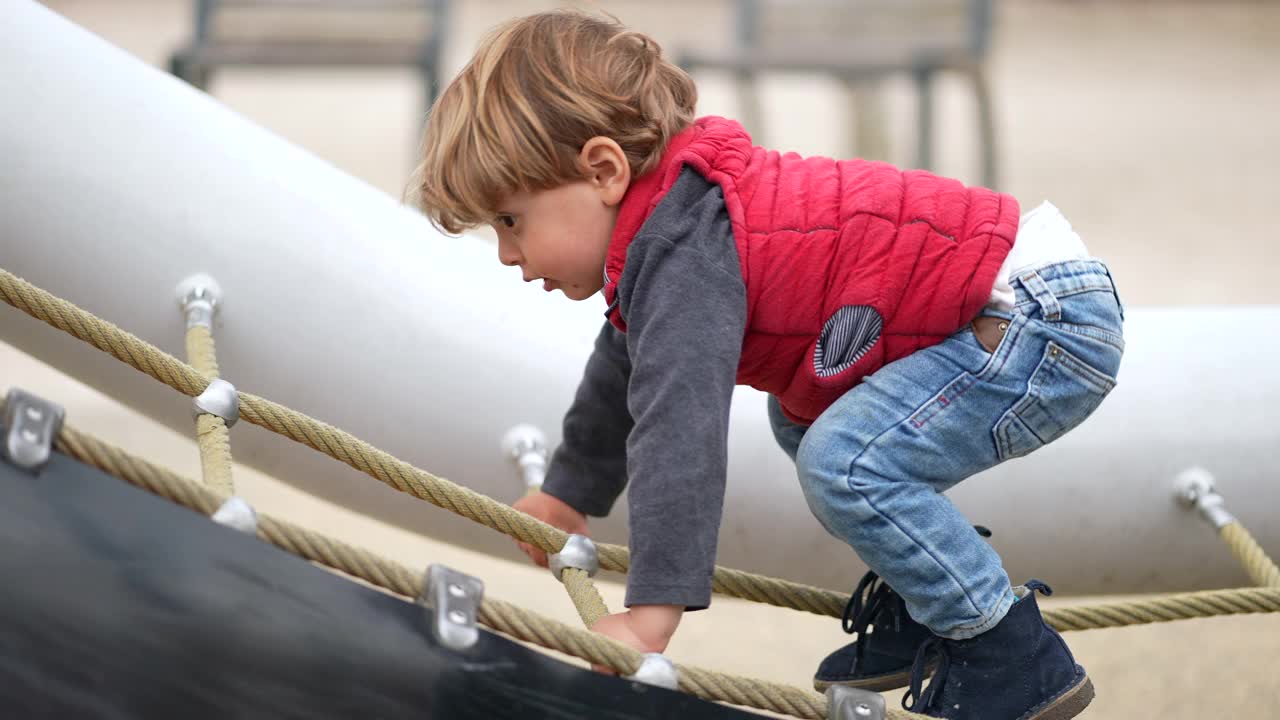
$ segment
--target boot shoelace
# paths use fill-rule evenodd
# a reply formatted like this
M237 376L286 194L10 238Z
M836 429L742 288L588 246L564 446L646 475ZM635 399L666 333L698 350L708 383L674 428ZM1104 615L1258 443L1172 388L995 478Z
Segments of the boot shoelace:
M909 686L901 701L903 709L913 712L922 712L927 710L944 683L950 667L950 656L948 644L944 638L932 636L918 648L913 664ZM927 687L921 690L931 654L937 654L938 660L935 671Z
M935 635L924 642L918 649L913 663L910 684L901 701L903 709L913 712L927 711L944 686L950 667L950 649L951 641ZM1029 580L1025 586L1029 592L1039 591L1046 596L1053 594L1051 588L1040 580ZM927 687L922 689L930 655L936 655L938 659L936 669Z
M888 605L893 615L895 631L900 629L900 609L901 603L895 602L896 594L874 571L868 571L862 578L847 603L842 618L842 629L849 634L858 634L855 643L855 666L861 662L867 631L882 608Z
M861 579L846 605L842 618L842 627L845 633L863 635L879 610L895 593L874 571L868 571Z

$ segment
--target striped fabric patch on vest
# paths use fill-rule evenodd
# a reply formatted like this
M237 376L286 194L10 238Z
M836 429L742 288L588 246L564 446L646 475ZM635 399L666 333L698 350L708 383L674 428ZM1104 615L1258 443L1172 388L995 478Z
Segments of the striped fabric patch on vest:
M859 361L878 341L882 328L882 318L874 308L867 306L846 306L838 310L825 324L818 340L814 355L814 369L819 378L836 375Z

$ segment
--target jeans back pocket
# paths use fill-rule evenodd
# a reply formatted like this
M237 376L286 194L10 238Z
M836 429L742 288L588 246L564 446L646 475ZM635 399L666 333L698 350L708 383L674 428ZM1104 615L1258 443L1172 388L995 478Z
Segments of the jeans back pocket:
M1062 436L1092 414L1116 384L1114 379L1074 356L1059 344L1050 341L1030 380L1027 393L1001 417L993 431L1000 459L1005 460L1022 456Z

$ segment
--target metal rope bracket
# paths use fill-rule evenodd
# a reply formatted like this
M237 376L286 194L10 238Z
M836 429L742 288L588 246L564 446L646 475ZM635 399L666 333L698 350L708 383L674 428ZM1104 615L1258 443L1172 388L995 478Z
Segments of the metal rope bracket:
M184 279L175 289L179 305L186 319L188 328L201 325L212 329L212 324L222 299L222 291L218 284L212 277L202 274L197 274Z
M887 712L885 699L882 695L868 690L845 686L835 685L827 688L828 708L827 720L884 720Z
M477 642L479 634L476 624L478 611L483 598L484 586L480 579L438 564L431 564L426 572L424 591L418 600L433 611L432 635L441 645L457 650L466 650Z
M513 427L505 433L501 443L502 451L518 468L527 490L531 492L540 489L546 474L549 452L545 435L534 425L522 424Z
M575 568L586 572L589 577L594 577L599 569L599 560L595 545L588 537L576 534L570 534L560 552L551 554L548 559L548 567L556 578L563 583L563 571L567 568Z
M225 501L211 517L214 522L249 535L256 535L258 526L258 520L256 512L245 500L238 496L233 496Z
M660 653L644 653L641 665L633 675L625 677L634 681L671 690L677 690L679 677L677 668L666 656Z
M193 400L195 415L208 414L220 417L225 421L227 428L232 427L239 418L239 402L238 393L233 384L215 377L209 384L205 390Z
M53 443L61 428L65 414L64 409L59 405L17 388L12 388L7 392L4 418L5 436L0 452L11 464L36 474L51 458Z
M1203 468L1191 467L1179 474L1175 482L1175 497L1184 508L1197 510L1203 519L1216 530L1220 530L1225 526L1237 520L1226 508L1224 499L1216 490L1213 475Z

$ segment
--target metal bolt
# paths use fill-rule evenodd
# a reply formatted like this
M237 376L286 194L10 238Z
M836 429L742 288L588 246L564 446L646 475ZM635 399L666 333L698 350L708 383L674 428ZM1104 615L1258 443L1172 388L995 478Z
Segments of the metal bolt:
M998 326L1000 331L1004 332L1008 330L1009 324L1006 322L1001 322Z
M186 319L188 329L198 324L211 328L213 319L221 302L222 292L216 281L210 276L203 274L197 274L184 279L175 289L180 309Z
M521 424L510 429L504 436L501 443L503 451L518 467L527 489L534 490L540 488L546 473L549 451L545 435L536 427L526 424Z
M40 439L36 432L26 428L20 430L20 434L24 442L31 444L35 444Z
M460 625L466 623L467 619L466 614L459 610L453 610L448 612L448 617L451 622Z
M855 708L855 714L861 717L870 717L872 710L868 705L864 703L859 703Z
M454 597L461 598L466 596L466 591L459 585L454 583L448 584L448 592Z
M1184 470L1174 481L1179 486L1175 494L1187 509L1194 509L1197 503L1202 497L1216 494L1214 478L1207 470L1199 467L1194 467Z
M1220 529L1225 525L1235 522L1235 518L1225 509L1223 497L1216 492L1213 476L1204 468L1194 467L1183 471L1176 479L1174 496L1185 508L1197 510L1203 519L1216 529Z
M1200 493L1195 487L1188 487L1183 489L1177 497L1181 505L1189 509L1193 509Z
M35 422L40 422L43 418L43 413L36 407L29 406L25 409L25 413L28 419Z

